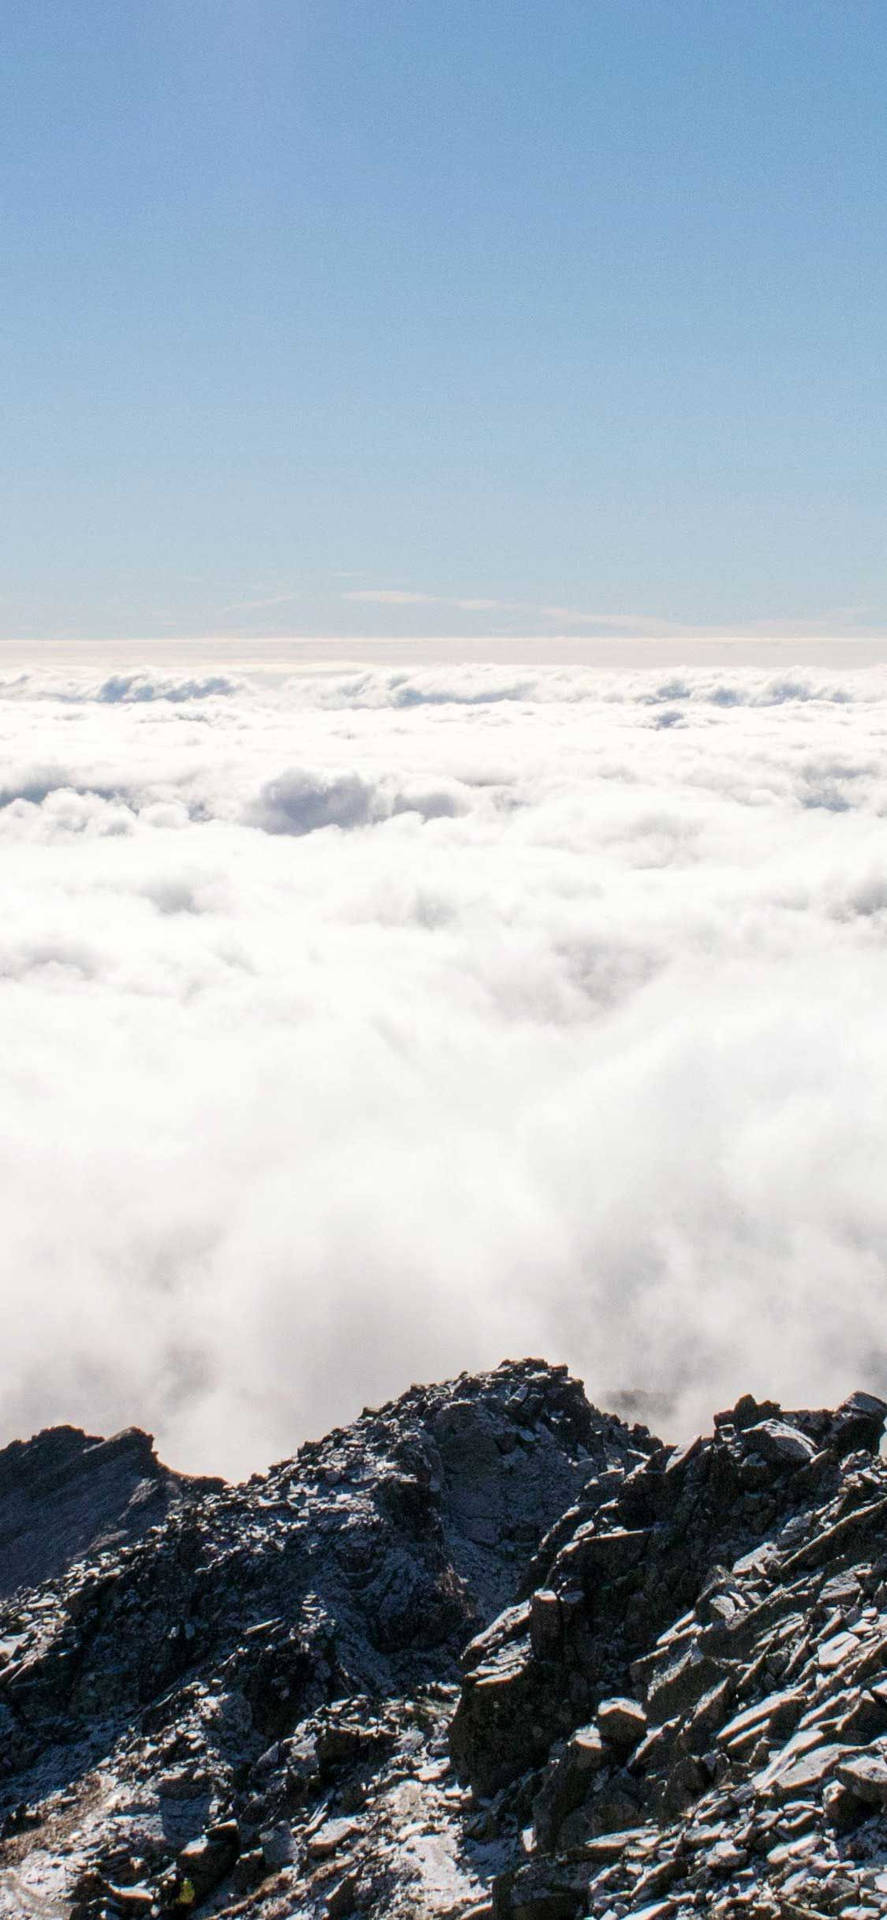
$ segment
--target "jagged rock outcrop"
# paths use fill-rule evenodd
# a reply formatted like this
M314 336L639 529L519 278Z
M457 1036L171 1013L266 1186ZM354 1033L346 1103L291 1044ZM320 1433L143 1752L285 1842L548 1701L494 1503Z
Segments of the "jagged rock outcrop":
M887 1469L878 1454L886 1404L860 1393L836 1412L787 1412L747 1396L691 1445L673 1449L591 1407L567 1372L531 1360L408 1394L238 1488L180 1483L175 1502L140 1537L106 1542L0 1607L0 1912L104 1920L130 1915L223 1914L250 1920L582 1920L673 1920L702 1912L724 1920L861 1920L887 1911Z
M858 1393L836 1413L792 1413L746 1399L716 1419L714 1436L678 1450L658 1449L590 1519L581 1498L536 1557L530 1594L465 1650L466 1675L450 1741L459 1772L481 1796L496 1792L496 1831L532 1820L532 1844L495 1882L494 1920L578 1920L578 1915L641 1914L652 1920L683 1912L765 1916L887 1911L887 1473L877 1454L887 1405Z
M462 1646L515 1593L546 1530L592 1476L624 1477L654 1444L646 1432L595 1411L565 1369L527 1361L433 1389L417 1388L240 1487L179 1485L180 1499L137 1539L109 1541L58 1578L16 1595L0 1610L0 1790L6 1781L7 1843L22 1860L38 1852L31 1822L39 1808L40 1851L56 1851L87 1796L91 1837L76 1875L62 1875L81 1916L101 1912L105 1882L129 1894L120 1876L144 1873L137 1887L173 1912L185 1886L199 1903L231 1875L266 1877L279 1851L294 1848L292 1816L314 1794L325 1807L339 1773L370 1768L399 1745L416 1758L416 1724L444 1739ZM334 1830L323 1843L309 1833L304 1856L325 1886L326 1860L343 1851L342 1832ZM113 1778L114 1820L96 1814L97 1782ZM45 1454L59 1444L48 1434L29 1446ZM237 1860L229 1860L232 1817L238 1824ZM419 1710L415 1690L437 1689ZM289 1839L267 1840L284 1823Z
M48 1429L27 1442L15 1441L0 1452L0 1595L8 1595L21 1586L32 1586L63 1572L76 1560L140 1536L200 1490L221 1486L223 1482L196 1479L171 1472L158 1461L151 1436L131 1428L105 1441L70 1426Z
M501 1618L466 1652L467 1676L453 1731L453 1755L466 1777L480 1792L494 1790L545 1754L552 1741L589 1714L602 1696L627 1687L631 1662L654 1643L659 1633L696 1600L701 1584L715 1565L732 1563L795 1514L805 1495L821 1498L836 1485L840 1458L860 1442L876 1445L880 1436L880 1403L860 1395L837 1415L802 1413L782 1420L773 1404L759 1406L749 1397L717 1422L714 1438L677 1449L657 1448L602 1505L594 1484L559 1521L532 1564L528 1598Z

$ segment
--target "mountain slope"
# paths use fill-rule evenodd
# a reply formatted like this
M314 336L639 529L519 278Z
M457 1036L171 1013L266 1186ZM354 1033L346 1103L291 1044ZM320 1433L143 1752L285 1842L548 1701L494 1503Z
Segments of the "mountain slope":
M305 1762L294 1762L289 1746L342 1719L340 1703L361 1699L358 1727L372 1755L404 1738L414 1751L410 1701L418 1689L456 1685L460 1647L515 1591L543 1534L592 1474L607 1484L631 1468L652 1444L647 1433L595 1412L565 1370L528 1362L434 1389L417 1389L239 1488L179 1484L180 1499L137 1539L100 1546L41 1587L20 1590L0 1612L0 1761L7 1808L7 1866L19 1880L0 1884L0 1912L16 1910L24 1874L44 1897L70 1898L83 1914L102 1911L102 1879L142 1878L156 1892L168 1871L174 1905L176 1858L183 1844L236 1817L236 1853L259 1855L239 1876L267 1868L285 1842L260 1838L298 1807ZM449 1694L423 1709L422 1727L447 1717ZM327 1791L308 1769L308 1800ZM45 1453L58 1444L51 1435L29 1444ZM229 1835L210 1877L235 1843ZM72 1824L81 1837L70 1850Z
M0 1452L0 1595L7 1595L20 1586L35 1584L64 1572L73 1562L108 1545L136 1539L199 1491L220 1486L224 1483L175 1474L158 1462L150 1436L131 1428L106 1441L69 1426L44 1431L27 1442L15 1441Z
M790 1413L746 1398L716 1420L714 1434L678 1451L592 1407L567 1371L528 1360L405 1395L238 1488L146 1471L157 1516L141 1528L125 1471L111 1499L101 1444L59 1429L0 1456L19 1555L57 1553L53 1577L19 1587L0 1608L0 1912L99 1920L138 1914L236 1914L248 1919L570 1920L713 1913L728 1919L887 1912L887 1471L878 1454L885 1404L860 1394L836 1412ZM20 1498L19 1466L37 1516L43 1484L48 1536L60 1505L47 1462L59 1456L73 1477L80 1522L51 1547ZM148 1438L124 1436L111 1457L153 1461Z

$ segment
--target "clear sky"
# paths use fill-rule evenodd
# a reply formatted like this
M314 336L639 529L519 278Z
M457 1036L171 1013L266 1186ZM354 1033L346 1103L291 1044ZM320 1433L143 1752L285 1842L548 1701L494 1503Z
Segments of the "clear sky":
M8 0L0 18L3 245L0 376L4 443L0 633L13 638L428 634L887 633L884 364L887 335L887 12L877 0L237 0Z

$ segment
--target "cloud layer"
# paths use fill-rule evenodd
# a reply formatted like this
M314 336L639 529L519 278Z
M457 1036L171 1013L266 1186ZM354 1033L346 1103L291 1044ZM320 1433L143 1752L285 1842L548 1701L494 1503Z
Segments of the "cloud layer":
M489 667L270 676L9 676L0 690L0 802L3 1247L2 1440L62 1418L107 1431L133 1420L152 1428L173 1464L242 1474L408 1383L532 1350L570 1361L598 1398L629 1387L668 1395L678 1432L745 1387L809 1402L885 1380L887 788L887 671L605 673Z

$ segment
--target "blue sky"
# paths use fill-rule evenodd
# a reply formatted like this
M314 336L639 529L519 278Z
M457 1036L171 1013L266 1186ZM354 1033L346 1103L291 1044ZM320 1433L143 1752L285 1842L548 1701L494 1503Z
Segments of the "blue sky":
M0 634L15 638L430 634L887 633L885 550L885 8L877 0L197 0L10 0L0 23L3 280L0 370L4 441Z

